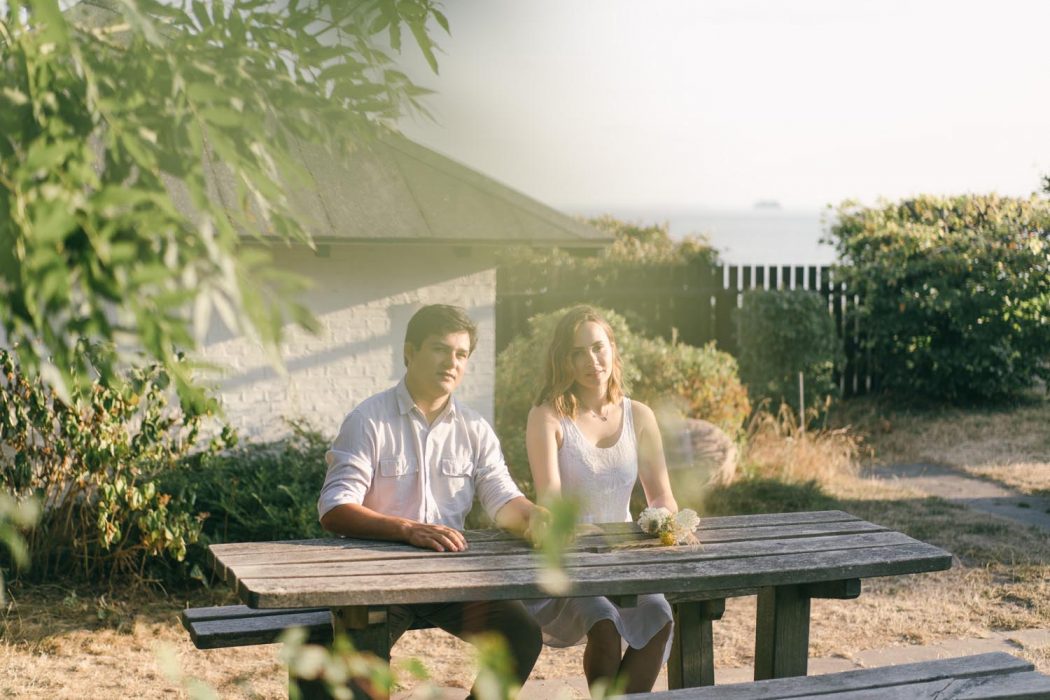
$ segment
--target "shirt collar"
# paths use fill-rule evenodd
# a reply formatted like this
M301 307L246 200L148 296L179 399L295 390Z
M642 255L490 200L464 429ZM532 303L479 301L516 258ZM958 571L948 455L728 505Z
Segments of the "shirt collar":
M404 375L397 385L395 392L397 400L400 415L408 415L416 406L407 388ZM451 396L444 411L439 415L437 420L441 420L447 417L450 418L456 415L457 411L457 401L455 396Z

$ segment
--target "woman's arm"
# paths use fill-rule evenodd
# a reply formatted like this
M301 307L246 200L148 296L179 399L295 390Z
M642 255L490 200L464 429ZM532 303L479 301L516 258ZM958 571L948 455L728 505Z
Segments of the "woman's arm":
M561 493L561 488L557 454L560 425L555 411L550 406L542 405L533 407L529 412L526 431L526 444L529 463L536 491L537 502L549 497L558 497Z
M649 507L663 507L672 512L678 512L678 507L672 492L660 434L654 412L646 405L632 400L631 405L638 447L639 467L639 476Z

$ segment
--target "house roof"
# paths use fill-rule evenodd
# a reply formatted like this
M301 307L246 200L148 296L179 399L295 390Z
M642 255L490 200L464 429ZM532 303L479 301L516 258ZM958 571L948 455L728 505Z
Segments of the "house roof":
M292 207L307 216L307 227L317 242L418 242L468 244L534 244L568 247L601 247L611 242L612 237L448 158L392 132L386 132L379 138L361 144L344 159L335 158L318 146L298 141L301 163L309 173L308 186L288 192ZM219 196L234 192L227 171L222 167L212 168Z

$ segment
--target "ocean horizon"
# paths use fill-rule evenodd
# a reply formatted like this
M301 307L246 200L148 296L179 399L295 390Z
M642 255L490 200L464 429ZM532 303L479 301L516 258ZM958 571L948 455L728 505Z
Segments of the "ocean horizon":
M834 248L820 242L828 227L833 213L829 210L796 210L771 207L760 207L749 209L626 209L620 208L590 209L578 212L586 216L609 214L623 220L648 224L667 222L672 237L679 239L691 234L704 235L719 253L720 259L725 263L741 265L824 265L833 263L836 259Z

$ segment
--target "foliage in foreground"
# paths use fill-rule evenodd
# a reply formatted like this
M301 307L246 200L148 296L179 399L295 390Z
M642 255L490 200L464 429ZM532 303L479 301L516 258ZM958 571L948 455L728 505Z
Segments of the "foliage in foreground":
M95 384L87 397L71 405L64 404L41 380L24 377L9 352L0 348L0 447L0 488L21 502L33 499L43 507L40 521L27 535L30 567L24 576L33 581L52 580L56 575L71 579L110 581L122 578L140 581L155 577L168 577L185 558L187 547L197 540L202 526L191 499L172 499L171 494L157 487L154 479L189 454L207 417L183 412L177 405L170 405L169 376L159 365L134 370L119 383Z
M308 182L297 146L300 141L325 147L334 159L369 137L376 125L393 121L424 92L398 71L383 45L399 50L404 28L436 71L434 48L426 27L432 17L447 30L447 22L430 0L309 0L270 4L249 0L218 2L139 0L94 0L62 13L57 0L7 0L0 8L0 155L0 327L29 377L41 375L66 402L79 390L90 390L95 370L103 383L120 382L118 368L156 360L172 378L183 401L204 401L187 364L176 357L175 348L193 351L215 312L229 328L255 335L275 356L283 325L292 321L312 328L313 320L289 292L302 284L274 271L260 248L243 246L242 236L271 236L282 242L310 242L308 216L293 210L287 194ZM114 342L92 357L78 351L79 338Z
M801 412L820 405L829 397L838 397L838 388L834 375L836 366L842 368L844 353L827 306L827 300L815 292L803 290L749 290L743 294L743 303L736 315L741 380L746 384L753 402L767 399L777 404L788 402ZM804 377L805 407L798 406L800 371Z
M0 562L7 556L16 570L27 565L29 561L29 549L22 533L35 525L40 513L35 500L25 500L20 502L7 493L0 492ZM6 605L6 593L2 568L0 568L0 606Z
M1030 387L1034 378L1050 381L1050 202L1042 198L1022 199L975 195L950 198L921 197L869 209L847 203L838 210L838 220L831 230L849 289L860 297L859 324L870 352L872 371L883 387L905 396L951 400L996 400L1016 396Z
M631 331L623 317L613 311L599 310L612 327L624 365L624 378L629 396L657 408L668 407L692 418L701 418L719 426L731 436L737 434L750 410L747 393L737 377L736 364L732 357L715 349L712 343L702 348L643 337ZM495 427L512 473L527 494L533 491L524 442L524 433L527 416L542 382L543 361L556 324L568 308L532 317L529 322L530 332L514 340L497 358Z

